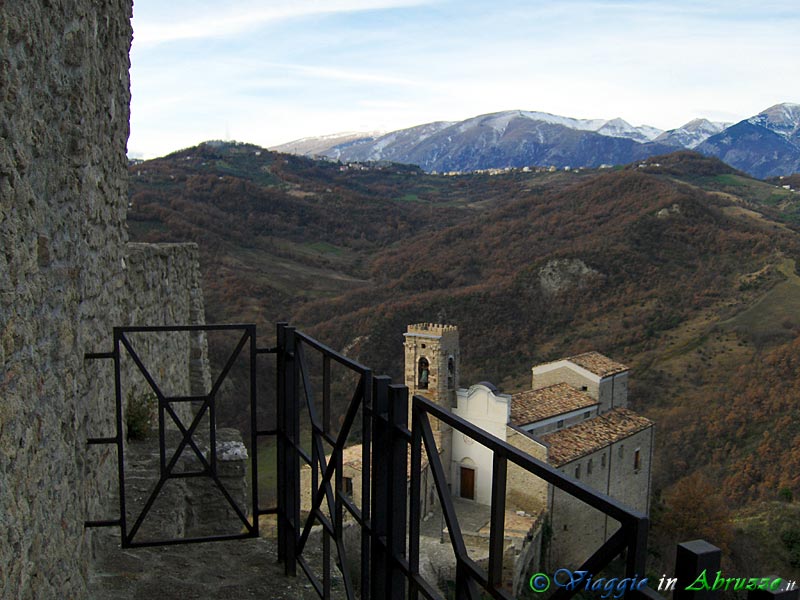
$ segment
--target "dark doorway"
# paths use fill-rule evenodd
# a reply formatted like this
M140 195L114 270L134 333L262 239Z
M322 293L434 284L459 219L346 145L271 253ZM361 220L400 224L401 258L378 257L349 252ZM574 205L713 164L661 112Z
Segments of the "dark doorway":
M461 467L460 484L460 497L474 500L475 469L466 467Z

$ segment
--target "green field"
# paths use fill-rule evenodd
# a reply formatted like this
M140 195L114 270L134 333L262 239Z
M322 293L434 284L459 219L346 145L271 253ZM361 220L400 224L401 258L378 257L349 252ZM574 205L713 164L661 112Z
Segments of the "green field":
M786 280L774 286L752 306L726 321L719 324L722 328L745 333L757 339L778 335L800 324L800 278L795 271L795 261L791 259L784 259L777 269L785 276Z

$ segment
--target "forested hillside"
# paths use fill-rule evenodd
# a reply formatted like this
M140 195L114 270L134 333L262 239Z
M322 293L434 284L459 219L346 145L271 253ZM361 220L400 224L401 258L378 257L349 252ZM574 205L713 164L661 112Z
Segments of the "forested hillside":
M200 244L208 321L254 321L270 327L278 319L288 320L396 380L402 373L402 334L408 322L445 321L460 326L463 385L488 379L510 393L526 387L531 364L595 348L631 366L631 398L634 408L657 422L654 518L676 523L688 502L685 476L700 478L721 493L733 519L719 530L719 543L729 543L723 531L746 530L736 511L769 511L770 502L800 496L800 426L796 417L800 391L797 356L800 345L800 279L795 271L800 252L794 192L747 177L716 160L683 151L617 170L442 177L399 165L344 165L276 154L248 145L205 145L131 167L131 238L144 241L195 241Z

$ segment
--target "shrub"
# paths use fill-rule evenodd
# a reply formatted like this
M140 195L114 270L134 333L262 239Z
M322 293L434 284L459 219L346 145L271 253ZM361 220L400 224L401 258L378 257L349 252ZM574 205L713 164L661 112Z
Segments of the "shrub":
M156 411L157 401L157 396L152 392L148 392L136 394L131 390L128 394L127 400L126 413L127 437L130 440L142 440L146 438L152 426Z
M800 529L788 529L781 534L781 538L784 545L789 552L789 564L793 567L800 567Z

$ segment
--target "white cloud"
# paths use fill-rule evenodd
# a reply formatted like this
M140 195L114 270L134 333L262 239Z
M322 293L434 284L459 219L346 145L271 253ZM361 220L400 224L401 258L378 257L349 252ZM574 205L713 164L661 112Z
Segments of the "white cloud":
M150 46L162 43L186 40L229 37L253 31L264 25L286 20L328 14L355 12L407 7L430 4L431 0L294 0L290 2L240 2L236 5L222 9L216 1L203 10L202 6L197 6L192 10L187 8L184 13L200 13L200 15L184 21L180 20L180 13L174 10L171 15L156 20L147 15L140 18L134 10L134 45Z

